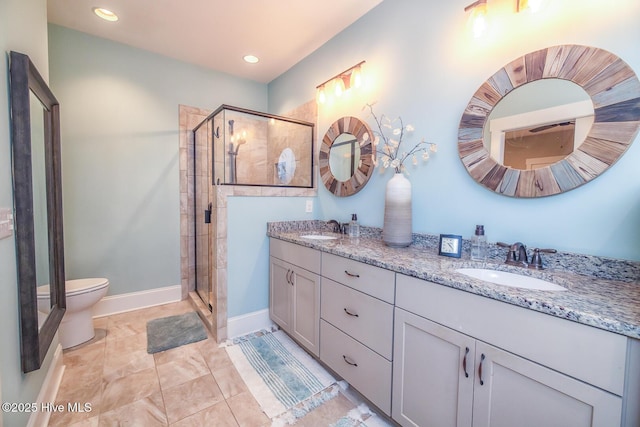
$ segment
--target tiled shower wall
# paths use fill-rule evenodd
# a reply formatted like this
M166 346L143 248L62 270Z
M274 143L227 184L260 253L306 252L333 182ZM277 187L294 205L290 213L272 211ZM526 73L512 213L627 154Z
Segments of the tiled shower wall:
M209 115L210 111L192 107L179 105L179 116L180 136L179 140L180 160L181 279L183 299L191 299L218 342L227 338L227 288L228 284L227 269L227 198L238 196L267 196L308 197L317 195L317 184L312 188L263 187L222 185L211 185L210 153L211 141L207 142L208 148L200 146L194 150L192 130ZM201 269L211 276L212 286L210 302L213 309L211 313L195 293L195 282L196 266L195 239L199 239L198 247L209 249L200 253L198 263L208 259L208 269ZM194 224L194 215L202 215L209 201L213 204L212 224L207 235L196 236ZM317 109L315 101L310 101L284 115L295 119L316 123ZM194 179L198 179L203 191L195 198L200 205L194 207L194 199L196 188ZM198 170L207 172L208 176L194 177L194 165L196 161L200 162ZM314 135L314 165L317 165L317 156L318 150L317 135ZM284 146L273 148L278 157ZM239 150L250 152L249 142ZM269 164L273 161L275 155L269 155ZM275 138L281 141L283 137ZM313 176L317 176L316 169Z

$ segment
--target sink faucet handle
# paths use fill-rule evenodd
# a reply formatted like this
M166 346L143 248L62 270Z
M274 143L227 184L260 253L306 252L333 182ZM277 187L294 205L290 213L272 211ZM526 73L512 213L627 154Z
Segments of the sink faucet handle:
M557 253L557 250L553 249L543 249L535 248L534 251L529 268L541 270L544 269L542 258L540 254L541 252L548 253Z

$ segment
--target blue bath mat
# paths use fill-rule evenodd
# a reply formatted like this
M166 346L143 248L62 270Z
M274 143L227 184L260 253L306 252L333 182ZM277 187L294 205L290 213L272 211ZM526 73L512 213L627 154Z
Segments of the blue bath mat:
M271 420L278 418L290 423L326 401L336 397L339 391L335 379L310 356L281 331L250 336L245 339L238 339L226 349L234 365L264 412Z
M148 340L147 352L151 354L163 351L191 343L203 340L207 338L207 333L201 321L196 312L191 312L185 314L166 317L151 320L147 322L147 342Z

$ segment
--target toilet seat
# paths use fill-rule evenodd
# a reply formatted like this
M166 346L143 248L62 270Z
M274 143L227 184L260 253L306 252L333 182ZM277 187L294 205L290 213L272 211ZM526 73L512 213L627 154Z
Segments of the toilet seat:
M65 293L67 297L84 294L84 293L91 292L105 288L109 285L109 280L105 278L84 278L86 279L65 280ZM37 288L37 296L41 298L44 297L48 298L50 294L49 285L42 285Z

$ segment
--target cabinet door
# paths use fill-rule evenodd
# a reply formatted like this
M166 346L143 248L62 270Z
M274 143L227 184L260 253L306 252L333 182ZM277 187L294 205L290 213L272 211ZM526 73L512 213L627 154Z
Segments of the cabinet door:
M403 426L444 427L470 427L472 422L475 340L465 335L398 308L395 308L392 418Z
M319 333L320 311L320 276L298 267L292 266L293 275L291 275L293 283L292 290L292 300L293 302L291 335L312 354L319 356Z
M620 426L622 401L619 397L517 356L481 342L477 342L476 349L477 372L474 393L473 427L541 427L603 427Z
M292 292L293 282L291 278L293 273L289 264L274 257L270 257L270 295L269 312L271 320L277 324L286 332L290 332L291 328L292 298Z

